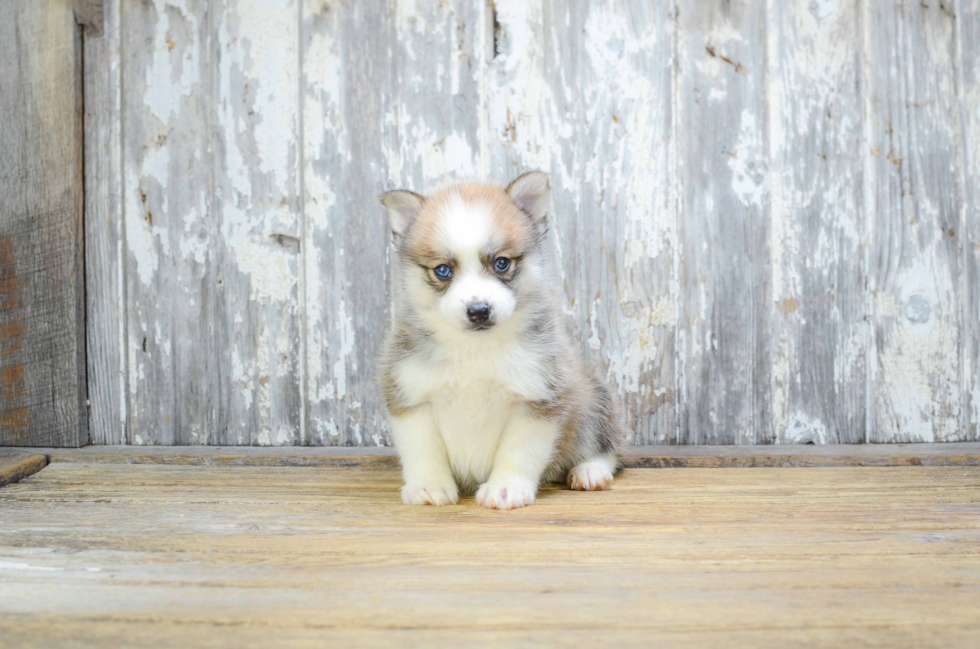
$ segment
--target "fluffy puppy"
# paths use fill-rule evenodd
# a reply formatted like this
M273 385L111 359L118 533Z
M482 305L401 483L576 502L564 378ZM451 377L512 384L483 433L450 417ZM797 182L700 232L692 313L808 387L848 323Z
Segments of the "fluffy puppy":
M514 180L506 189L482 184L456 185L427 197L403 190L387 192L381 199L388 212L396 256L393 262L394 323L386 342L379 379L390 417L390 431L403 468L402 500L407 504L455 505L461 492L476 493L476 501L489 508L510 509L533 504L541 481L566 481L572 489L599 490L611 484L625 434L608 387L584 367L561 322L553 291L553 266L546 241L549 188L547 174L531 171Z

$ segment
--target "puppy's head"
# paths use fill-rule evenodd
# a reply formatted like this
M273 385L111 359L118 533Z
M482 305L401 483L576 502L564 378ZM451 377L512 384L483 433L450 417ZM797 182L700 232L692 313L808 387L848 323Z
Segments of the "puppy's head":
M387 192L381 199L387 210L400 263L396 267L401 275L400 286L412 307L431 327L444 327L477 334L499 327L509 320L537 290L541 273L540 251L545 233L549 188L547 175L541 172L529 172L514 180L506 189L485 185L462 185L443 190L427 197L403 190Z

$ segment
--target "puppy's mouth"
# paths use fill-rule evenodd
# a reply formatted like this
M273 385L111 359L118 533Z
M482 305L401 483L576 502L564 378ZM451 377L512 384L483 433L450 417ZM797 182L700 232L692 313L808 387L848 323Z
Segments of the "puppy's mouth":
M495 323L491 322L485 322L474 324L472 323L468 325L468 330L478 332L487 331L494 327Z

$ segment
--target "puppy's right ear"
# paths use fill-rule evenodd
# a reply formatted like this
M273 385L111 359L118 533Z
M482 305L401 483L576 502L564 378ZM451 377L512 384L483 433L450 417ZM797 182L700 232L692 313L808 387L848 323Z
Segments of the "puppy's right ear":
M423 196L406 190L394 190L381 195L381 201L387 210L389 218L389 224L396 241L401 237L418 215L425 200Z

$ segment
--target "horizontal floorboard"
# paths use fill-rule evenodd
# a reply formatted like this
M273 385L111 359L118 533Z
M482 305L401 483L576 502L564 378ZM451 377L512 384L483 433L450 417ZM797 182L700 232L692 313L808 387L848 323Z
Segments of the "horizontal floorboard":
M536 506L509 512L483 510L468 496L452 507L408 507L400 504L398 470L384 467L226 467L59 463L0 491L0 644L13 647L96 646L221 646L258 647L341 643L345 646L492 645L523 646L600 644L622 646L970 646L980 631L980 473L979 467L928 467L690 470L626 469L607 492L579 493L551 486L542 489Z
M869 466L980 466L980 442L932 444L832 445L672 446L631 447L626 452L623 463L626 468L665 468ZM33 449L32 452L45 454L51 463L82 462L137 464L176 464L225 466L360 466L397 467L398 463L392 447L226 447L174 446L89 446L79 449Z

